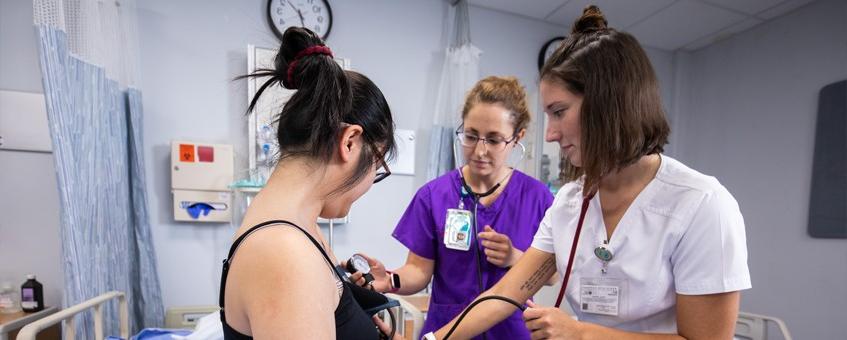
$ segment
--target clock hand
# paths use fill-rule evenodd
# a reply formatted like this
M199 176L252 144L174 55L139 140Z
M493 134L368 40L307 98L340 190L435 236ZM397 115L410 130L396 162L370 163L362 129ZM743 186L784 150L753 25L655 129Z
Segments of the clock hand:
M297 13L299 17L301 22L301 26L305 26L304 21L304 19L301 11L294 6L290 1L286 0L286 1Z

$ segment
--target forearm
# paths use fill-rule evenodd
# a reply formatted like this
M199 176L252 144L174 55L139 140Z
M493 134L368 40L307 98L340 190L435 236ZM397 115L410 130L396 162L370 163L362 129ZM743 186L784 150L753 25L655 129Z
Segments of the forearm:
M425 288L430 282L432 275L429 273L414 265L407 264L392 271L400 276L401 288L393 293L400 295L411 295L419 292Z
M460 324L450 336L451 339L469 339L480 334L513 314L518 308L511 304L501 300L487 300L479 303L465 315ZM473 301L476 301L484 297L493 295L506 297L522 304L531 296L527 294L514 294L517 292L504 292L497 290L496 286L482 294ZM437 339L444 339L449 331L457 321L459 317L456 317L448 324L435 333Z
M520 259L524 254L526 252L519 250L521 249L515 249L515 254L514 259L510 265L510 266L514 266ZM559 278L556 272L550 278L545 284L547 286L552 286L558 283L559 282Z
M553 254L543 252L532 248L525 255L495 286L483 293L480 297L495 295L509 298L522 305L528 299L538 291L556 270L556 263ZM479 334L503 320L515 311L516 307L504 301L497 300L483 301L469 311L450 338L457 339L467 339ZM447 326L440 329L436 334L437 339L443 339L456 321L454 318Z
M617 339L628 340L648 340L652 339L661 340L685 340L685 338L679 335L675 334L638 333L624 331L591 323L581 322L581 326L582 330L580 339L585 340Z

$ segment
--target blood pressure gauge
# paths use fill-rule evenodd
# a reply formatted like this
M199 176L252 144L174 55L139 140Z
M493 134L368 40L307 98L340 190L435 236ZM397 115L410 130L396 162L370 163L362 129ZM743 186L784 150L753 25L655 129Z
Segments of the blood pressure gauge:
M370 272L370 266L366 258L359 254L355 254L347 261L345 270L350 273L361 272L365 281L365 285L371 283L374 279L373 275Z

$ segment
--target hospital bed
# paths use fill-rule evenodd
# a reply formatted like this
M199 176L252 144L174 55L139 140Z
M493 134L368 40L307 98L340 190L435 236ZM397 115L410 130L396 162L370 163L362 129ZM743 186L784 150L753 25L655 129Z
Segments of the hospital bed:
M743 312L739 312L738 319L736 323L735 340L764 340L779 339L775 337L768 336L769 323L775 324L780 332L782 337L781 338L785 340L793 340L785 323L778 318L750 313Z
M54 325L63 322L62 332L65 340L74 340L76 332L75 317L79 314L93 309L94 329L94 340L115 339L104 335L104 320L103 305L112 300L118 300L119 339L130 339L128 309L125 293L117 291L112 291L67 308L24 326L18 334L17 340L35 340L38 333ZM166 327L183 330L182 334L173 336L173 339L222 339L222 331L219 319L217 306L202 306L200 307L182 307L169 309L166 315ZM418 339L423 323L423 312L412 303L397 295L390 295L391 298L396 299L400 302L400 307L395 307L392 311L396 317L397 332L407 339ZM145 330L133 337L144 338ZM190 335L185 329L195 329ZM388 321L389 317L385 315L382 317Z
M17 339L22 340L35 340L37 333L63 321L62 331L64 340L73 340L76 334L75 317L79 314L93 309L94 331L94 339L98 340L119 338L124 339L130 339L129 332L128 306L124 292L112 291L67 308L25 326L20 330ZM220 324L217 318L218 306L211 306L207 307L185 307L168 310L166 317L166 326L175 329L171 330L161 329L146 329L132 338L155 339L167 338L180 339L187 335L191 338L189 334L200 319L206 316ZM106 337L103 330L104 320L103 305L112 300L118 300L119 335ZM222 331L216 331L221 337L199 337L203 339L222 338ZM163 337L170 334L174 337Z
M74 340L76 332L74 317L78 314L93 308L94 310L94 325L95 339L99 340L104 339L103 330L103 304L110 300L114 299L118 299L118 306L120 330L120 336L123 338L129 338L129 327L128 308L125 295L123 292L112 291L81 303L67 308L24 326L18 334L17 339L22 340L35 340L37 333L57 323L64 321L63 332L65 340Z
M24 326L18 334L17 340L35 340L38 333L54 325L64 321L63 329L64 339L73 340L75 336L75 316L90 309L94 309L94 331L96 340L106 339L103 333L104 318L102 305L111 300L116 299L118 303L120 338L129 340L128 309L125 294L116 290L67 308ZM195 337L174 337L182 339L218 339L223 337L219 332L220 324L217 314L218 306L203 306L199 307L182 307L169 309L166 315L166 328L195 329ZM407 339L419 339L429 297L424 295L404 297L388 293L389 298L399 300L400 306L392 310L396 317L397 332ZM778 318L744 312L740 312L736 325L735 340L769 340L774 338L768 336L768 323L774 323L782 334L782 339L793 340L784 322ZM201 329L195 327L203 319L212 326Z

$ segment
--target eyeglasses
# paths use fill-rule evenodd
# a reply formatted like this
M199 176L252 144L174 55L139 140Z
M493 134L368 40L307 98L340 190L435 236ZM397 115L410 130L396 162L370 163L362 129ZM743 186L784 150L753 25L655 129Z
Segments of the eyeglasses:
M384 159L384 155L379 157L380 163L381 163L380 168L377 169L376 175L373 182L375 184L385 179L386 178L391 175L391 172L387 164Z
M462 146L469 148L476 147L481 140L484 146L494 151L503 151L509 143L513 142L517 139L516 135L509 139L499 138L483 138L479 136L467 133L458 129L456 132L457 139Z

